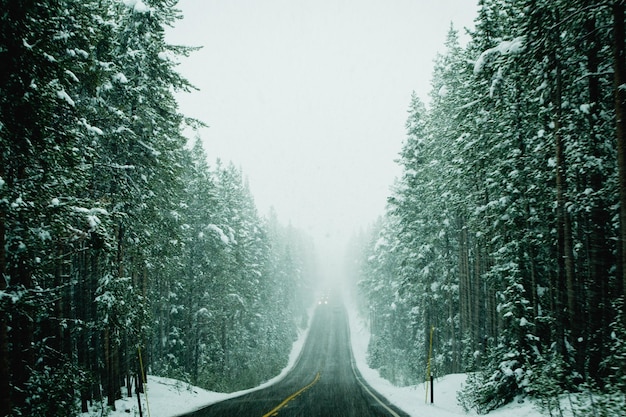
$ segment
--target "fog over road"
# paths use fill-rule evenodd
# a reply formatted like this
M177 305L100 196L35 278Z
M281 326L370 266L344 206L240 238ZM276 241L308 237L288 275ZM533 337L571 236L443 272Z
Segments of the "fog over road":
M299 359L291 372L282 380L267 388L215 404L187 415L185 417L241 416L250 417L256 416L261 417L277 416L282 417L307 416L334 417L409 416L390 404L363 381L357 369L352 356L347 315L343 304L337 299L330 299L327 304L323 303L318 306L314 314L309 334Z

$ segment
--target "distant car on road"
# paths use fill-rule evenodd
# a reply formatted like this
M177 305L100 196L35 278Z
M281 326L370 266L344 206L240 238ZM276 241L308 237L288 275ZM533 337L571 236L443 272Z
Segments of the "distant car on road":
M323 295L318 301L318 305L327 305L329 302L329 297L327 295Z

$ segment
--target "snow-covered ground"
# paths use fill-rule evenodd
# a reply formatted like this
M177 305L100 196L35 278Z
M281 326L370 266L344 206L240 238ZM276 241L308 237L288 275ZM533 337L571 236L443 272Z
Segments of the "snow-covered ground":
M223 393L208 391L174 379L152 376L148 376L146 395L142 397L142 409L144 417L174 417L182 415L214 403L243 395L247 393L267 387L282 379L293 367L301 351L308 334L308 330L302 331L293 345L288 364L280 374L256 388L230 393ZM127 398L116 401L116 411L106 415L110 417L118 417L139 416L137 397ZM83 413L79 417L90 417L101 414L99 408L97 412Z
M424 385L398 388L379 376L377 371L369 368L366 363L366 350L369 338L368 329L355 313L350 312L351 336L354 357L359 370L368 383L393 403L412 416L449 417L477 415L473 412L466 413L457 403L456 393L464 382L465 374L451 375L435 380L435 404L426 404L426 393ZM306 339L308 332L304 331L293 346L288 365L278 376L257 388L228 394L212 392L172 379L150 376L148 380L147 399L142 396L143 415L151 417L175 417L216 402L242 395L248 392L268 386L283 378L288 371L293 367ZM488 414L494 417L541 417L542 415L532 403L527 401L521 404L511 404ZM139 415L136 397L116 401L117 411L107 414L111 417L134 416ZM101 415L92 411L92 414L84 414L80 417Z
M421 384L416 386L400 387L393 386L390 382L379 376L378 371L369 368L366 363L366 351L370 336L368 328L355 312L350 311L350 320L351 336L353 352L357 366L363 377L368 383L391 402L410 415L416 417L446 417L473 416L478 415L473 411L466 413L458 403L456 397L457 393L466 379L466 374L458 374L445 376L434 381L435 390L433 404L427 403L427 394L425 385ZM488 416L499 417L541 417L542 415L534 405L527 401L521 404L511 404L491 412Z

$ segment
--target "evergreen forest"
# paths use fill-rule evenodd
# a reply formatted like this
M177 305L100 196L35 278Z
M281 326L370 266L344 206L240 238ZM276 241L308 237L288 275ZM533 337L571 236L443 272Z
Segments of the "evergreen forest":
M173 94L194 88L176 72L176 63L193 49L166 44L164 31L181 17L171 0L131 1L107 0L2 0L0 8L0 298L0 416L70 416L103 402L114 409L116 399L142 388L146 371L223 392L255 386L277 374L286 364L299 327L306 325L315 262L310 239L294 228L281 225L274 214L260 217L241 170L219 161L210 166L199 138L188 140L183 133L201 124L180 114Z
M458 398L465 408L485 413L524 395L538 398L550 415L558 415L557 393L585 393L586 415L621 416L626 408L626 333L625 329L626 253L626 86L625 1L479 0L479 12L467 45L461 46L458 32L451 27L444 48L435 61L428 107L414 94L408 109L405 141L398 160L403 172L390 193L386 213L351 249L353 273L361 295L360 310L372 323L368 363L396 384L407 385L424 380L428 361L435 376L469 371L470 377Z
M207 153L200 137L187 137L204 123L181 114L174 96L195 89L175 68L194 48L167 44L164 32L182 18L173 0L0 0L0 375L0 416L66 416L84 412L95 402L115 408L115 400L142 386L146 371L224 393L254 386L276 375L284 367L299 330L307 325L317 264L312 238L293 227L282 225L275 214L260 215L242 170ZM466 409L486 413L523 396L535 397L550 414L558 415L558 394L583 392L588 415L617 416L626 408L626 0L478 0L478 15L466 46L453 26L434 64L430 100L426 104L415 93L407 107L406 138L397 158L403 172L391 189L386 210L370 230L355 238L348 254L349 274L358 290L358 307L370 326L369 365L398 386L423 382L427 365L435 376L468 372L468 381L457 397Z

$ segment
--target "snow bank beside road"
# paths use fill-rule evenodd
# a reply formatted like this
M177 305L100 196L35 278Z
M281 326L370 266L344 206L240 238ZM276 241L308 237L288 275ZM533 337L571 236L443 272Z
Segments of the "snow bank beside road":
M388 381L379 376L378 371L368 368L366 360L366 353L370 335L366 323L350 308L349 315L352 346L355 362L364 379L377 391L413 417L457 417L478 415L473 412L467 413L457 404L456 395L466 378L465 374L449 375L435 380L435 404L426 404L426 392L423 384L406 387L395 387ZM293 367L299 356L308 334L308 330L301 333L294 345L287 365L280 375L256 388L232 393L219 393L205 390L174 379L149 376L147 394L150 410L150 417L177 417L208 405L266 387L282 379ZM542 414L528 401L522 404L511 404L488 414L494 417L542 417ZM136 397L116 401L117 411L107 415L111 417L139 416ZM146 399L142 396L143 415L148 417ZM95 410L91 413L82 414L81 417L99 416L101 412Z
M466 378L467 374L455 374L436 379L434 383L435 388L433 404L427 403L426 388L423 384L405 387L395 387L388 381L380 376L377 370L369 368L366 361L366 354L370 336L369 331L364 320L359 317L353 309L349 309L349 314L352 348L357 368L367 382L377 391L391 402L410 415L417 417L446 417L477 416L475 412L466 413L461 406L457 404L456 396ZM511 404L489 413L489 416L498 417L542 417L541 413L529 401L522 404Z
M273 384L284 378L287 373L293 368L299 356L308 335L308 328L302 332L294 343L287 365L280 374L256 388L229 393L220 393L206 390L174 379L152 376L148 376L147 396L141 395L143 415L148 417L148 406L150 411L150 417L177 417L217 402L243 395L250 392L264 388ZM126 398L116 401L116 411L105 415L109 417L119 417L138 416L139 412L136 396L131 398ZM100 416L100 406L89 413L80 414L80 417Z

